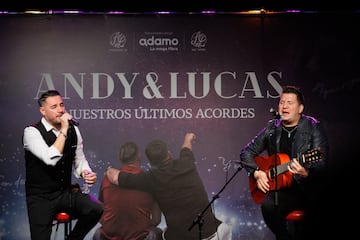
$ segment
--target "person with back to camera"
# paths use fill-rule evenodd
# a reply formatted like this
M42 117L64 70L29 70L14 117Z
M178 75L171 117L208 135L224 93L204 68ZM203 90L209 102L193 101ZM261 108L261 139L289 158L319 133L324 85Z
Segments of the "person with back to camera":
M109 179L104 174L99 193L99 199L104 205L104 212L100 220L102 226L96 230L93 240L162 240L162 229L156 226L161 223L161 210L151 194L147 192L133 189L120 188L116 185L110 183ZM141 172L140 163L140 153L137 145L133 142L125 142L120 148L119 158L122 165L120 170L132 174L138 174Z
M179 156L177 160L173 159L171 153L168 149L167 144L161 140L152 140L146 147L145 153L151 165L151 169L141 174L131 174L112 168L108 168L106 174L112 183L117 184L121 187L137 188L147 190L154 194L164 215L167 227L164 231L164 239L169 240L198 240L200 235L197 227L189 229L195 221L196 217L209 205L209 200L205 188L196 168L194 155L192 151L192 143L195 138L195 133L186 133ZM202 239L210 240L231 240L231 228L227 225L216 218L210 207L203 215L203 223L201 229L201 233Z
M279 100L278 109L279 119L274 119L264 128L241 150L240 157L249 175L249 179L253 181L255 188L251 189L254 199L261 204L261 209L264 220L267 225L274 234L277 240L286 240L292 237L288 230L285 217L294 210L306 210L309 216L305 218L305 231L300 235L296 235L297 239L307 238L306 235L310 225L309 223L311 211L315 209L318 205L316 203L321 197L319 193L324 188L327 165L328 153L329 149L327 136L321 123L317 119L303 114L304 106L304 98L298 87L292 86L284 86ZM275 168L283 163L286 169L283 173ZM257 158L262 152L267 152L270 158ZM280 164L275 162L275 156L280 156ZM270 166L274 167L273 171L268 171L267 167L263 166ZM276 178L269 179L269 175L278 174Z
M39 97L38 102L42 117L40 121L30 126L25 127L23 137L23 145L25 153L26 167L26 179L25 181L26 199L30 227L31 239L36 240L49 240L52 232L52 222L56 213L60 211L68 211L76 216L78 220L67 240L77 240L83 239L86 235L97 223L102 214L103 210L102 205L93 199L88 195L81 192L78 188L74 188L71 182L72 178L71 173L74 166L74 175L78 178L82 177L91 187L97 180L97 175L91 169L83 151L83 141L78 127L71 123L72 116L65 111L65 105L59 92L55 90L48 90Z

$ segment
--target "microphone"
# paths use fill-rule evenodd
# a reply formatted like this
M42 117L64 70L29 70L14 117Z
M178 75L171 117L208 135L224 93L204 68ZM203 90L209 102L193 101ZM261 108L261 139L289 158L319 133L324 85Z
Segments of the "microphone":
M70 125L79 126L79 121L77 119L73 118L69 120Z
M281 117L280 113L275 110L274 108L270 108L269 112L273 115L274 119L280 119Z

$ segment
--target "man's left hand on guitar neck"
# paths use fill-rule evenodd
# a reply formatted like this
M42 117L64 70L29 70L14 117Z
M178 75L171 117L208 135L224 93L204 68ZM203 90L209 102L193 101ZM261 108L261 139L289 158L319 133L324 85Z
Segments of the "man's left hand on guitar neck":
M308 175L308 170L304 167L301 165L300 164L296 159L295 157L288 166L288 169L291 173L299 175L303 177L307 177Z

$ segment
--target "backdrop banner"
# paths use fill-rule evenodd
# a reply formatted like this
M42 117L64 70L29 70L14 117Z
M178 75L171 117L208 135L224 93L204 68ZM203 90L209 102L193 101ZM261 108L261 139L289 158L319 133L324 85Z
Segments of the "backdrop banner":
M353 136L359 136L359 129L355 123L359 110L358 106L360 53L358 27L360 22L357 14L286 13L265 15L217 14L210 15L192 14L161 15L157 14L120 15L102 14L55 14L43 15L9 14L0 16L0 87L1 130L0 139L0 239L28 240L30 235L24 191L25 165L22 137L24 127L41 119L37 99L47 89L58 89L63 96L67 110L79 121L87 158L99 177L97 184L91 188L91 194L97 196L102 175L108 166L120 167L118 156L120 144L131 140L138 144L142 152L142 163L145 170L150 168L144 152L146 144L154 138L165 140L176 158L186 132L194 132L198 136L193 146L197 166L211 200L235 172L240 171L214 202L212 207L217 217L232 226L234 240L275 239L264 223L259 205L254 202L250 194L248 177L245 170L240 170L238 164L240 150L272 119L271 108L277 108L282 85L297 85L305 94L305 114L313 116L322 121L328 133L331 151L328 187L335 183L348 185L345 174L351 174L353 158L357 147ZM343 203L346 196L338 195L343 191L332 187L331 202L341 204L341 212L351 209ZM86 239L93 239L90 232ZM81 179L73 179L81 184Z

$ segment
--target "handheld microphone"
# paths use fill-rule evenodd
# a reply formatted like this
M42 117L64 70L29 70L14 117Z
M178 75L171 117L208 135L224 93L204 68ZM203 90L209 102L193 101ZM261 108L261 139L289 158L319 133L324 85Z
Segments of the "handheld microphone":
M79 121L77 119L73 118L69 120L69 122L70 124L75 126L79 126Z
M273 115L274 119L280 119L281 117L280 113L275 110L274 108L270 108L269 112Z

